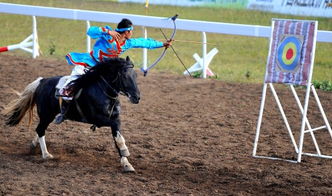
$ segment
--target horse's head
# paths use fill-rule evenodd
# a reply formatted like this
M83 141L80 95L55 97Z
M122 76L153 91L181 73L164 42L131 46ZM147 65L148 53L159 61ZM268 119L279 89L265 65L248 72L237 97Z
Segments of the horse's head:
M137 74L134 69L134 65L128 56L125 60L123 59L118 71L119 88L120 92L121 92L128 97L131 102L131 103L138 104L140 99L140 92L137 84L136 77L137 79Z
M92 84L96 81L100 81L104 84L103 91L107 89L112 92L105 92L112 96L116 96L119 92L123 94L129 98L131 102L135 104L139 103L140 97L140 92L136 81L137 75L134 69L134 65L128 57L126 59L120 58L111 58L104 62L98 64L90 69L87 73L83 75L74 82L73 88L74 94L80 89L84 87L88 86Z

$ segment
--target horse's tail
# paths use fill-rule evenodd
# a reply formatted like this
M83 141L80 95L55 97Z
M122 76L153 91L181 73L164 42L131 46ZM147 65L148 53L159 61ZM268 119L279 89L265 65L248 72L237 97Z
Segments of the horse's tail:
M6 120L5 121L6 125L13 126L19 124L22 119L29 110L29 125L31 124L32 120L33 112L33 108L35 104L35 92L40 83L40 81L42 78L41 76L34 81L27 85L23 92L20 95L20 97L14 100L8 104L2 112L3 114L7 116Z

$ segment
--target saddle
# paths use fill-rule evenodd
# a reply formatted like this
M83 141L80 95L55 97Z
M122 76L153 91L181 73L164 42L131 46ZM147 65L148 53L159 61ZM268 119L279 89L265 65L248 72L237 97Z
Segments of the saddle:
M63 100L67 101L71 101L72 100L74 96L73 92L74 92L74 81L71 76L64 76L62 77L61 77L56 86L55 96L58 100L60 96Z

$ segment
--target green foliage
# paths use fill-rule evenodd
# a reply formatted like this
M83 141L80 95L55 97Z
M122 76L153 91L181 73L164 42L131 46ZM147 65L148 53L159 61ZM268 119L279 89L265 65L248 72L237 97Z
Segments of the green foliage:
M209 78L214 79L221 79L218 74L213 75L215 76L209 76Z
M245 76L248 80L250 78L251 72L249 71L247 71L245 75Z
M332 82L330 81L325 80L323 81L319 81L315 80L314 82L313 80L313 84L316 89L320 89L326 91L332 91Z
M305 17L286 15L249 10L209 7L178 7L155 5L150 5L148 10L144 9L144 4L118 3L111 0L101 0L97 1L89 0L3 0L2 2L26 4L32 5L67 8L102 11L111 12L166 17L173 16L176 12L181 19L198 20L218 22L271 26L271 18L305 19L319 20L319 30L332 30L332 20L327 18L321 18ZM218 49L219 53L213 58L209 67L221 80L236 82L246 82L261 83L264 77L269 40L265 38L249 37L207 33L207 42L211 43L208 47L208 51L214 48ZM60 19L41 17L37 17L39 42L42 51L48 51L43 54L47 57L61 59L65 67L66 64L64 57L68 52L86 52L86 25L85 21L80 21ZM31 28L32 24L31 17L22 15L0 14L1 34L0 46L15 44L20 42L26 38L31 32ZM198 32L184 31L178 30L175 37L174 47L184 63L188 68L196 62L192 57L194 53L198 53L201 57L202 45L188 42L181 42L181 40L188 40L198 42L202 42L202 34ZM320 81L326 80L332 82L332 59L330 56L332 49L332 44L328 43L318 43L316 49L314 74L312 79ZM179 74L183 74L184 68L170 49L165 56L154 69L159 70L166 70ZM123 56L129 56L139 65L142 60L142 49L133 49L126 52ZM148 28L148 36L157 40L165 40L158 29L152 28ZM148 50L148 64L151 64L161 53L162 49ZM141 27L135 27L134 37L142 37L142 32ZM165 29L165 34L169 36L173 29ZM100 23L92 22L91 25L101 26L107 23ZM21 51L12 51L9 53L23 55ZM113 27L117 24L107 24ZM49 40L53 41L54 47L53 47ZM15 31L15 35L11 32Z
M49 54L52 55L55 53L55 49L56 47L54 41L51 41L49 48Z
M197 71L192 73L191 72L191 76L194 78L201 78L202 76L202 71ZM213 79L220 79L220 78L218 74L214 74L214 76L207 76L208 78Z
M195 72L191 73L191 76L194 78L200 78L202 76L202 72L200 71Z

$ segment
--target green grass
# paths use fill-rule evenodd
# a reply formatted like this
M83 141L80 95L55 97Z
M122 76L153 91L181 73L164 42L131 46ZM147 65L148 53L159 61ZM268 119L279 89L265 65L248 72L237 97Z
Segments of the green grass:
M332 91L332 82L330 81L325 80L323 81L315 81L314 79L313 84L314 85L316 89L321 89L325 91Z
M107 0L101 0L97 1L87 0L5 0L1 2L5 2L44 6L91 10L135 14L168 17L178 13L181 19L186 19L222 22L270 26L272 18L307 19L319 21L319 30L332 30L332 19L294 16L237 9L216 8L206 7L177 7L154 5L150 5L148 10L146 11L143 4L122 4ZM266 59L268 52L268 39L264 38L259 38L239 36L216 34L208 34L207 35L208 42L213 44L208 46L208 51L215 47L220 51L212 61L210 67L219 77L217 78L225 81L242 82L250 82L259 83L263 81L265 70ZM86 30L85 21L76 21L41 17L37 17L39 41L43 56L47 58L55 58L63 61L64 66L67 66L64 57L69 51L82 52L86 52L86 39L85 34ZM2 27L0 31L2 38L0 42L0 46L4 46L17 43L21 41L31 33L31 26L32 19L28 16L4 14L0 14L0 23ZM313 79L317 81L332 81L332 60L331 56L332 44L324 43L317 43L315 62L315 67ZM196 62L191 55L198 53L201 57L201 44L178 42L174 42L174 47L188 68ZM164 58L155 68L158 70L167 70L178 74L182 73L184 69L171 50L168 50ZM201 42L202 36L200 32L177 31L175 38L177 40L187 40ZM141 65L142 59L142 53L140 49L133 49L123 55L128 55L134 60L137 65ZM165 40L158 29L148 28L148 36L158 40ZM148 54L150 64L160 55L161 50L150 50ZM138 37L142 36L141 28L135 27L134 37ZM10 54L15 55L30 55L20 51L11 51ZM103 23L99 23L93 22L92 25L106 25ZM170 35L173 30L165 30L166 34ZM108 24L114 27L116 24Z

